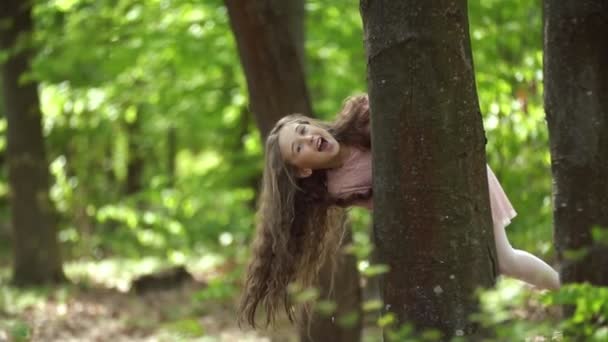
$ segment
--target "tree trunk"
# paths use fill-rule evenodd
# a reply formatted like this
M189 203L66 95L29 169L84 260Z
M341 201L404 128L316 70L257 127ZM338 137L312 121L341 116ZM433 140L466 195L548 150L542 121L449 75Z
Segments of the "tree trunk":
M232 28L237 44L241 62L246 76L250 100L250 108L259 127L263 141L276 121L288 114L296 112L311 116L312 112L301 59L298 55L298 48L293 38L296 34L290 34L289 17L283 14L284 6L276 7L276 0L257 0L253 1L225 0Z
M144 160L142 151L139 137L140 133L141 119L140 120L141 111L132 123L126 123L128 144L128 152L127 171L125 187L124 191L126 195L133 195L142 190L142 180L144 168Z
M357 260L353 254L341 254L338 258L335 267L335 273L331 273L330 263L325 264L321 270L319 287L321 300L333 301L336 305L336 312L329 316L314 312L309 322L303 322L300 327L300 341L317 342L323 341L334 342L355 342L361 340L362 320L362 312L361 308L362 292L359 283L359 274L357 268ZM344 237L343 246L352 243L352 233L348 226ZM349 317L354 317L353 321L349 323L344 322Z
M394 314L398 324L411 323L418 329L432 328L443 332L444 338L475 332L475 326L467 318L478 309L474 293L478 287L493 286L497 270L485 163L484 134L476 91L468 30L467 4L465 0L430 1L424 0L390 1L392 0L361 1L368 63L368 75L372 113L372 128L375 238L381 261L391 268L384 276L382 287L385 310Z
M275 123L282 117L291 113L299 113L312 116L312 109L306 84L304 68L304 1L262 0L251 1L225 0L229 15L233 32L237 42L241 61L247 80L251 108L262 137L263 142ZM336 302L338 313L356 312L360 314L360 293L358 273L355 261L349 256L341 255L338 262L344 267L337 267L334 276L334 290L330 291L331 278L326 274L321 275L320 292ZM307 341L357 342L361 335L361 319L357 320L356 326L345 327L338 324L337 320L314 313L310 322L303 322L300 328L300 340ZM353 296L344 296L347 292ZM323 269L328 270L327 264Z
M49 176L43 140L41 117L36 83L32 81L24 81L24 76L28 71L32 50L18 47L18 51L11 51L8 59L2 66L2 87L7 119L7 161L9 177L11 210L14 248L14 268L13 281L19 285L30 285L64 280L60 251L56 233L52 204L49 198ZM4 23L0 31L0 49L13 49L18 37L32 35L31 3L14 0L4 0L0 8L0 20Z
M561 279L566 283L587 281L597 285L608 286L608 246L594 243L591 230L596 227L608 228L608 97L608 3L604 0L588 0L570 1L544 0L544 45L545 105L549 132L554 182L554 209L555 237L558 255L561 262ZM579 251L577 258L567 258L568 251Z
M292 41L295 42L296 54L300 62L304 75L306 74L305 69L306 71L305 63L306 65L305 50L304 52L305 46L305 0L292 0L288 1L282 0L274 0L273 5L277 12L277 15L286 17L290 36L291 34Z

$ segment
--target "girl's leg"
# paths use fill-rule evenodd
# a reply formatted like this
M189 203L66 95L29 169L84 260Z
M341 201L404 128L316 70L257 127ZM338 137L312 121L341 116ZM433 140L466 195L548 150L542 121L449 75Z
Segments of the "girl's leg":
M500 273L511 277L519 279L543 289L558 289L560 285L558 273L542 260L531 254L521 250L513 249L509 242L504 228L499 224L494 224L494 233Z

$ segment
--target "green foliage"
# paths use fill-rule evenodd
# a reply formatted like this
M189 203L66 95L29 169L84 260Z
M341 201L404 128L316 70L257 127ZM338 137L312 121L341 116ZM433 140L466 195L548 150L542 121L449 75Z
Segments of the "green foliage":
M51 195L60 216L60 237L67 259L85 258L65 266L70 278L125 289L134 276L157 269L167 262L177 264L189 262L206 270L231 258L242 264L247 258L253 232L256 191L262 167L262 144L248 109L246 84L222 0L191 1L187 0L63 0L35 2L34 17L37 27L32 39L38 50L29 76L38 80L52 183ZM519 214L507 231L514 245L549 258L552 254L551 180L547 130L542 105L541 3L484 0L469 2L470 27L478 94L486 131L488 163L492 166ZM306 72L315 113L330 120L346 97L366 90L366 62L361 21L357 3L350 0L323 1L307 0L306 5ZM537 334L553 336L549 325L558 322L525 321L512 313L530 301L581 306L577 321L565 319L561 328L564 333L581 329L581 338L601 338L607 330L592 319L605 316L604 292L584 286L561 290L559 295L534 299L509 285L498 294L485 296L492 306L482 319L503 341ZM386 272L388 266L369 262L373 248L369 231L371 217L365 210L353 209L349 214L354 227L353 242L346 250L357 257L359 268L367 279ZM195 298L203 303L235 297L242 267L211 279ZM10 289L1 289L1 309L14 311L41 299L44 295L17 295ZM381 327L390 327L393 340L414 340L413 329L408 326L392 329L395 318L387 313L375 322ZM139 160L143 165L138 192L126 193L130 167ZM8 222L6 173L0 174L0 219ZM167 330L202 335L187 317ZM299 303L317 299L317 289L301 289L293 293ZM367 316L378 314L383 303L373 300L363 303L363 311ZM0 155L6 155L6 120L0 117ZM315 308L328 315L335 314L335 303L321 301ZM28 326L14 321L16 336L29 336ZM606 243L605 229L594 229L596 243ZM416 338L431 340L437 336L430 333ZM0 238L6 228L0 225ZM7 241L0 239L1 250Z
M350 0L338 0L329 2L317 0L306 0L307 15L306 24L307 31L306 42L307 61L306 66L308 83L315 112L321 117L331 120L345 98L354 94L365 92L367 88L366 83L366 60L363 39L363 29L357 3Z
M543 104L542 51L542 19L541 2L535 1L522 3L493 0L469 1L470 32L479 100L488 142L486 147L488 162L495 172L518 214L508 229L509 236L514 246L545 256L552 254L551 234L552 218L550 156Z
M555 327L560 319L541 304L538 292L532 292L525 289L523 283L512 279L502 279L494 289L480 291L479 296L481 304L480 312L473 315L472 319L480 323L482 328L483 341L506 340L533 338L537 336L551 337L559 332ZM527 318L521 315L529 315Z
M244 246L251 237L255 196L262 163L260 138L247 110L247 91L226 11L221 0L197 2L185 0L108 1L72 0L34 3L35 31L32 40L38 49L30 75L40 82L41 105L44 115L44 130L53 180L51 194L61 217L61 240L70 256L118 254L128 256L152 254L163 255L192 251L205 246L215 248ZM479 97L488 137L488 158L519 213L509 233L515 245L544 254L552 253L549 241L551 222L549 155L541 101L542 94L540 5L488 0L470 3L471 32ZM366 65L361 18L355 2L344 0L330 3L314 0L306 1L306 71L315 110L320 117L331 118L347 96L366 90ZM125 193L131 164L140 160L144 168L138 180L141 190L134 194ZM355 252L360 258L371 252L371 244L358 243ZM369 221L368 215L355 212L352 216L359 225ZM5 175L0 183L0 198L7 197ZM0 152L4 150L4 125L0 124Z
M238 289L235 283L239 275L240 277L240 272L233 272L232 275L225 275L213 279L207 283L205 288L197 293L195 298L201 301L207 301L214 300L218 301L231 299L238 295Z
M579 341L604 341L608 335L608 288L593 286L589 284L567 284L557 291L540 293L536 292L524 291L520 283L512 280L503 280L496 289L481 293L482 312L474 317L494 335L490 340L512 340L524 338L544 338L550 340ZM521 317L522 313L527 313L530 317Z
M27 307L36 305L44 301L52 293L49 289L44 287L40 288L32 288L24 290L20 290L14 287L4 284L0 289L0 313L10 314L13 315L19 313Z
M542 298L543 304L550 306L560 305L565 308L566 312L571 313L570 317L560 322L559 329L563 331L563 335L573 340L598 341L605 341L608 337L608 287L598 287L585 283L583 284L569 284L565 286L559 291L547 294Z
M181 1L162 2L151 0L142 2L73 0L75 1L37 2L34 11L37 30L34 35L39 53L34 60L32 74L39 80L45 132L54 182L50 193L62 217L61 241L71 247L69 255L79 255L92 251L125 255L163 253L166 249L188 251L210 243L222 248L219 235L232 234L231 243L240 243L250 235L255 180L259 177L261 162L259 137L248 117L243 78L224 6L219 0L201 2ZM138 180L144 189L133 196L127 196L123 190L128 180L129 164L138 158L143 162L143 173ZM169 140L171 132L177 133L174 141Z
M338 316L337 321L339 325L347 328L352 327L356 325L359 319L359 313L357 312L349 312Z
M9 332L10 336L14 341L18 342L25 341L29 341L31 338L31 328L27 323L22 321L16 320L8 323Z
M288 293L291 298L293 302L299 305L301 304L305 305L315 301L319 298L319 291L316 287L312 287L302 288L301 284L295 283L291 283L288 287Z
M393 313L388 313L381 316L378 320L378 325L385 330L384 334L389 342L416 342L437 341L441 340L442 334L435 330L427 329L420 332L416 331L412 325L408 323L397 326L395 317Z
M121 291L125 291L129 290L131 282L136 277L157 271L161 269L167 264L167 260L156 257L145 257L136 259L114 258L105 258L102 260L85 260L73 261L65 264L64 267L67 276L77 284L84 285L94 284L109 288L115 288Z
M183 319L167 323L163 325L163 328L175 334L174 338L178 340L186 340L195 338L204 335L204 330L200 323L196 319L192 318Z
M598 226L594 226L591 230L592 236L594 243L595 243L602 246L608 246L608 228L606 228Z
M381 300L375 299L371 299L373 300L368 300L363 302L362 307L363 311L366 312L374 311L379 310L383 307L383 303Z
M320 300L315 303L315 310L321 314L322 315L326 317L330 316L335 313L336 307L337 307L336 303L330 300Z

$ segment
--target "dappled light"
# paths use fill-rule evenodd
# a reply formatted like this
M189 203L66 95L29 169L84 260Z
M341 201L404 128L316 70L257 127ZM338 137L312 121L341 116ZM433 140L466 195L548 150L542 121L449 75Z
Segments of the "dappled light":
M606 91L605 71L578 72L583 95L552 96L557 117L563 98L571 99L582 125L556 141L574 141L558 150L544 98L549 90L546 46L543 41L543 4L554 0L524 2L491 0L468 1L468 29L474 69L474 88L483 125L485 157L518 214L505 229L513 248L529 251L560 272L564 286L555 291L541 290L521 281L502 276L493 245L467 234L468 241L490 256L481 272L489 284L497 277L496 287L477 290L478 311L470 317L458 317L479 331L457 330L446 336L438 329L421 329L410 322L401 325L393 307L382 300L386 276L395 270L412 279L414 270L393 268L375 244L381 239L396 242L401 236L379 236L370 212L354 200L346 211L346 221L331 227L335 242L325 260L326 237L299 221L294 203L330 204L330 193L300 198L305 188L295 189L289 207L272 203L289 231L268 231L256 240L256 229L265 218L261 215L265 161L264 124L273 127L276 117L298 112L322 120L333 121L348 97L366 92L367 136L377 133L384 113L375 113L369 51L370 42L390 38L366 35L361 17L372 1L166 0L79 0L33 1L4 0L0 10L0 166L0 341L313 341L315 336L355 336L353 342L466 340L469 334L480 332L487 341L608 341L608 286L576 268L594 266L597 273L607 272L608 225L606 173L606 101L597 99ZM241 315L248 267L276 273L277 256L287 255L279 270L296 274L302 268L319 270L320 278L281 274L256 285L259 293L252 315L258 327L254 330ZM455 269L446 281L411 290L408 294L444 299L467 282ZM435 216L424 211L420 217L472 225L471 217L485 213L469 195L455 194L468 212ZM265 326L269 295L283 296L289 307L277 309L275 325ZM608 27L608 10L601 0L580 0L597 8L598 28ZM572 239L561 222L574 211L582 232ZM418 41L419 31L397 42L405 46L432 45L437 41ZM585 45L572 54L590 53L585 63L608 61ZM579 190L597 194L567 200L562 198L588 178ZM434 255L429 264L438 269L456 260L472 260L453 257L442 260ZM452 160L461 167L477 151L467 151ZM283 164L272 171L291 178L293 165ZM267 265L251 257L265 238L269 249L258 251ZM421 138L413 149L422 154L429 142ZM395 140L386 155L406 148ZM446 191L428 184L416 184L430 192ZM458 251L457 242L447 241L445 251ZM355 278L337 278L339 271L352 271ZM318 139L317 153L328 147L327 140ZM229 11L231 5L245 6L241 14ZM371 189L356 199L371 201ZM555 120L574 127L574 118ZM254 79L254 71L275 70ZM288 184L304 184L299 174ZM418 172L408 164L400 173ZM291 277L283 289L280 276ZM402 135L406 127L390 127ZM319 251L308 256L300 248ZM328 189L325 172L320 183ZM404 226L403 235L416 234ZM301 36L293 36L300 26L304 31ZM444 89L431 89L440 97Z

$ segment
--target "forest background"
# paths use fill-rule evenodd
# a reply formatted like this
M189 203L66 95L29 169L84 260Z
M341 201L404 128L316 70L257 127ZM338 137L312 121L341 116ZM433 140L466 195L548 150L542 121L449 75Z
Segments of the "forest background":
M55 208L64 270L72 285L20 289L9 285L13 253L8 180L6 166L0 174L0 286L0 333L18 339L70 336L94 340L98 323L107 333L134 338L172 335L226 339L236 336L255 338L276 334L290 336L288 325L280 333L241 331L235 327L233 309L252 237L257 186L262 170L262 147L259 133L249 109L246 84L224 2L217 0L190 1L182 0L57 0L35 2L33 9L35 30L18 44L32 44L36 52L25 81L37 81L43 120L43 135L51 178L50 196ZM507 229L512 244L553 263L551 178L549 144L543 101L542 9L540 1L469 1L470 31L478 92L487 140L487 157L519 215ZM306 0L305 71L315 115L330 120L347 96L366 91L366 62L358 3L350 0L321 1ZM139 297L128 292L134 278L173 265L184 265L197 281L191 288L166 292L166 297ZM520 319L549 312L520 283L505 284L497 297L512 302L506 314ZM370 216L361 210L352 210L355 246L366 249ZM5 164L7 122L0 104L0 163ZM363 257L358 264L363 273L370 265ZM5 60L11 51L1 51L0 61Z

